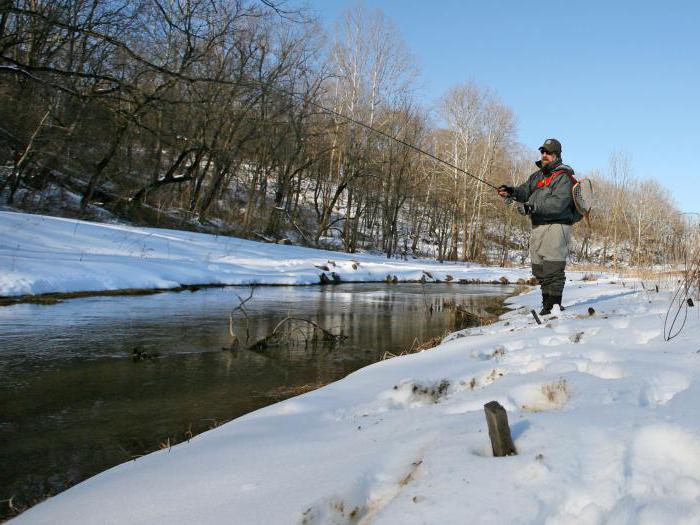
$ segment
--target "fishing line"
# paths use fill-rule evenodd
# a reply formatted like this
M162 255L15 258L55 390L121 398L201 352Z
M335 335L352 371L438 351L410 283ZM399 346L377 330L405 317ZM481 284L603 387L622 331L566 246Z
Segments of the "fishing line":
M363 122L346 115L340 112L324 106L312 100L308 100L301 95L293 92L289 92L279 87L272 87L272 89L304 101L329 114L337 116L364 128L403 145L409 148L472 178L492 188L497 190L497 187L483 179L474 175L463 169L412 144L369 125Z

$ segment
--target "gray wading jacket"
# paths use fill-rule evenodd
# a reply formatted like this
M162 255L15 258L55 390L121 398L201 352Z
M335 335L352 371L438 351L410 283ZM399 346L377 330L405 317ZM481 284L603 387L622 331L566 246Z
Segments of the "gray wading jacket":
M530 216L533 226L545 224L574 224L574 207L571 191L574 183L572 179L574 172L572 168L558 160L542 167L540 161L535 163L540 169L531 175L525 183L514 188L513 196L516 201L532 205L532 211Z

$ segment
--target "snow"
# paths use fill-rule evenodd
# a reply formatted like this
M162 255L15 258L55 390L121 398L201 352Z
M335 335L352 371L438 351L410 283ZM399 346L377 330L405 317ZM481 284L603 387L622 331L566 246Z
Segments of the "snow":
M663 340L663 321L673 292L663 282L659 293L643 290L638 282L607 279L567 282L564 311L557 310L539 326L528 312L540 302L537 290L509 299L513 309L494 324L453 333L434 349L373 364L318 390L258 410L180 444L112 468L26 511L12 523L237 523L376 524L467 523L627 524L700 523L700 318L692 308L685 329L669 343ZM4 214L3 265L8 265L12 243L23 242L12 278L3 274L3 290L79 287L85 282L107 284L98 264L114 269L113 283L200 279L246 280L260 272L265 280L316 282L318 271L309 262L328 262L328 252L259 244L187 233L108 226ZM483 406L494 399L506 407L518 456L492 458ZM427 263L389 261L358 255L364 276L397 272L398 277L421 274ZM516 270L433 265L457 278L467 275L518 275ZM86 265L76 264L75 248L91 252ZM207 257L218 262L196 274L197 262ZM30 231L38 237L30 241L13 230ZM147 243L147 256L141 257L139 243ZM172 259L162 256L169 241ZM60 280L39 271L62 274ZM351 260L333 254L337 263Z
M243 285L247 284L305 285L319 283L321 273L334 273L343 281L379 281L395 276L400 280L419 280L428 272L427 280L461 279L491 281L505 277L511 281L529 277L529 270L521 268L507 269L421 260L403 261L370 254L347 254L300 247L270 244L208 234L100 223L53 217L0 211L0 296L113 290L133 288L175 288L182 285L213 284Z

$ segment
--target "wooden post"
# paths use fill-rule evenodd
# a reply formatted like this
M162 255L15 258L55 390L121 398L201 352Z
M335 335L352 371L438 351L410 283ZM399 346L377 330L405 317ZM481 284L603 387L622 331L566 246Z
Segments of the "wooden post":
M494 457L501 457L505 456L516 455L517 452L513 443L505 409L496 401L492 401L484 405L484 408Z

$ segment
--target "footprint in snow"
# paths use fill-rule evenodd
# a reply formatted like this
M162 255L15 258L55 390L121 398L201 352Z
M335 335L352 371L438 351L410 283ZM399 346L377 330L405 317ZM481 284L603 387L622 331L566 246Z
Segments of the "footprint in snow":
M686 523L697 523L697 504L700 493L700 442L695 434L675 425L665 424L654 424L637 431L629 455L627 473L630 496L642 496L645 506L657 499L673 507L666 507L666 512L670 508L682 508L688 504L695 508ZM657 514L657 520L648 521L658 523L666 520L660 519L664 514Z
M579 371L602 379L618 379L628 376L624 369L614 364L609 363L589 361L587 360L579 369Z
M558 346L562 344L570 343L571 342L568 335L554 335L550 336L540 337L538 340L539 345L544 346Z
M402 493L405 487L424 476L423 460L421 456L414 460L398 462L398 458L391 458L380 465L376 465L362 477L354 481L348 488L343 495L336 495L323 498L307 508L302 514L301 521L302 525L330 524L368 524L373 522L378 514ZM414 503L419 502L413 498Z
M646 345L652 340L657 337L661 335L661 330L634 330L634 341L638 344Z
M691 385L691 380L689 376L676 372L666 371L658 374L646 381L640 392L640 406L654 407L664 405L673 399L677 394L686 390Z
M525 348L526 344L527 343L523 340L516 340L514 341L505 342L502 346L507 350L505 351L511 352L521 350Z
M624 329L628 327L630 323L629 319L619 318L618 319L614 319L610 320L610 323L613 328L618 329Z
M616 356L608 352L600 350L594 350L586 353L587 358L594 363L608 364L620 361L621 360L619 356Z

